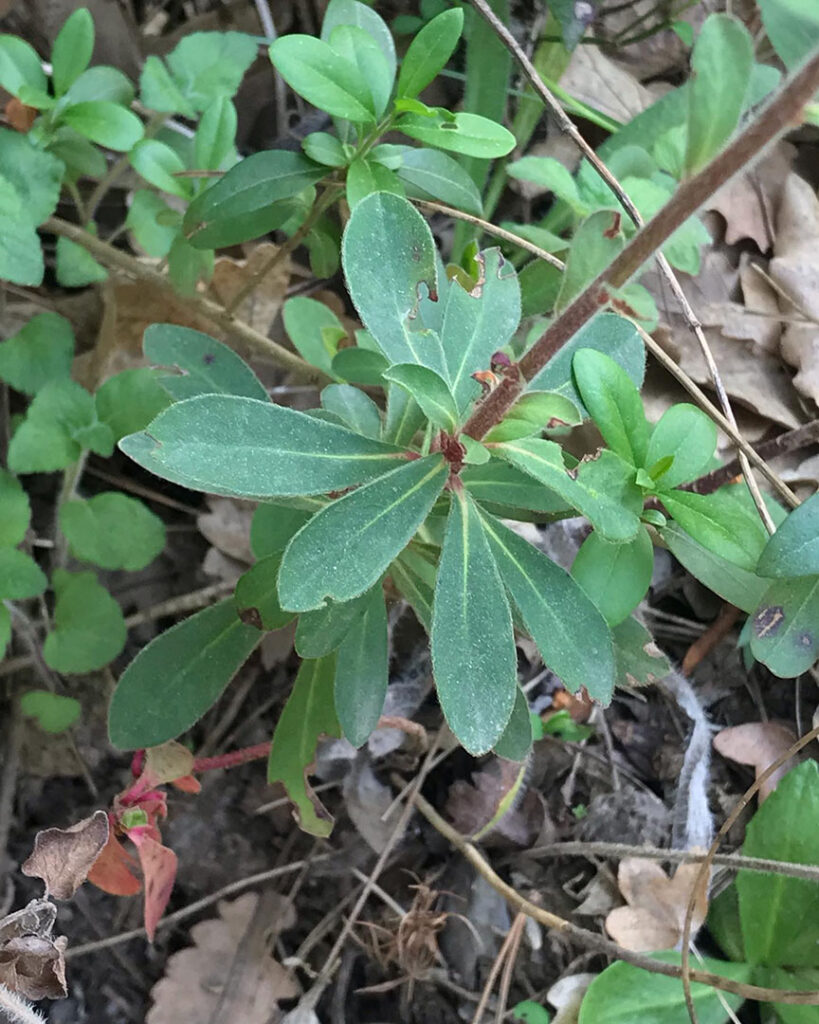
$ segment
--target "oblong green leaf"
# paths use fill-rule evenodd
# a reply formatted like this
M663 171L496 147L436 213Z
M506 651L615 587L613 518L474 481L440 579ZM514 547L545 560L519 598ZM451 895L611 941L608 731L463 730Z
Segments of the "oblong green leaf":
M327 598L341 602L350 600L370 588L409 541L423 522L444 486L449 468L439 454L406 463L326 506L294 536L285 553L279 578L279 591L283 607L298 611L321 608Z
M289 697L276 726L269 755L267 776L269 783L281 782L294 805L294 815L301 829L318 836L329 836L333 826L333 820L307 782L315 757L316 746L321 737L339 737L341 732L336 715L333 697L333 687L336 659L334 654L324 658L303 661Z
M90 672L103 667L120 653L126 641L126 625L119 605L97 579L93 572L70 573L59 568L52 575L52 586L56 595L52 632L46 638L43 647L43 657L47 664L56 671L65 674Z
M352 212L342 239L342 262L349 292L362 320L390 361L394 363L415 362L441 371L443 358L437 337L422 332L416 320L421 284L437 299L436 251L431 232L423 217L404 198L379 191L363 199Z
M278 600L277 580L281 559L281 551L262 558L240 577L237 583L235 593L236 606L240 619L246 624L262 630L277 630L292 621L293 613L283 611Z
M611 627L623 621L640 602L650 585L654 563L652 542L646 529L642 527L633 541L622 544L611 544L601 540L594 532L583 542L572 566L571 574L593 601Z
M392 90L395 68L390 66L377 41L365 30L357 26L347 25L339 25L330 32L328 41L333 50L351 63L358 71L362 79L366 82L376 117L380 118L387 106Z
M321 391L321 404L324 409L337 415L344 425L358 433L371 438L378 438L381 433L381 417L378 407L369 396L359 389L348 384L331 384Z
M610 701L614 686L615 667L611 636L605 620L588 595L571 576L540 551L496 520L484 517L486 532L502 578L546 664L557 673L570 691L575 692L584 685L592 698L606 704Z
M580 349L573 358L572 365L576 383L584 403L609 447L617 454L636 468L645 465L649 436L649 428L639 393L625 371L610 357L594 349Z
M819 574L773 581L765 592L759 607L755 610L752 621L751 652L779 678L793 678L810 669L819 655Z
M128 157L132 167L148 182L163 191L187 199L191 196L191 185L189 179L175 176L186 169L185 164L179 154L167 144L155 139L143 139L134 146Z
M339 350L333 358L330 371L332 375L340 379L351 383L377 387L383 387L383 373L390 365L386 358L378 352L356 346ZM396 440L395 443L403 443Z
M327 42L335 28L343 25L356 26L366 31L378 44L393 77L397 66L395 45L389 28L381 16L371 7L356 0L329 0L322 24L321 38Z
M24 85L43 94L47 91L48 82L39 57L33 47L18 36L4 34L0 36L0 86L16 97Z
M293 34L278 38L269 48L271 62L289 85L309 102L334 116L361 123L372 123L375 119L375 108L369 85L356 65L338 53L326 42L307 35Z
M489 159L505 156L515 147L515 136L503 126L488 118L465 112L458 112L451 121L445 117L428 117L417 114L404 114L395 126L399 131L428 145L471 156Z
M580 1010L579 1024L634 1024L638 1021L653 1024L685 1024L689 1019L682 986L678 979L644 971L620 960L607 968L593 980L583 999ZM726 1006L736 1011L744 997L721 991L695 982L691 987L692 998L700 1024L723 1024L728 1018ZM702 968L740 983L748 983L751 978L751 965L743 963L737 964L706 958L702 962ZM678 964L681 956L676 953L658 954L657 959Z
M188 729L210 708L261 639L259 630L245 624L239 619L234 599L230 598L192 615L163 633L141 650L125 669L113 694L109 710L109 735L114 746L120 749L133 749L155 746L177 737Z
M769 966L811 967L816 965L819 939L819 889L809 881L780 875L769 875L740 871L736 883L746 954L751 963ZM819 768L815 761L806 761L789 771L755 814L748 826L742 850L743 855L804 864L815 864L819 840Z
M473 180L462 166L454 159L445 153L423 147L395 146L401 156L401 162L395 170L398 178L404 185L407 195L422 199L435 200L480 217L483 213L481 197Z
M163 522L141 502L118 492L103 492L87 500L79 499L63 502L59 509L59 523L75 557L109 570L120 569L134 571L144 568L161 552L165 544L165 528Z
M81 102L68 107L62 114L62 119L76 131L93 142L114 150L127 152L142 138L144 131L143 124L135 114L114 102L93 100Z
M322 657L338 649L342 642L353 626L363 614L369 599L369 590L363 594L348 601L340 602L331 601L321 608L301 613L298 619L295 637L295 648L301 657L306 658Z
M326 304L305 296L297 296L287 300L283 306L282 314L287 334L299 353L310 363L328 374L332 372L332 363L339 339L346 337L346 331L337 316Z
M767 537L758 515L723 489L708 496L685 491L660 492L660 498L668 512L684 530L703 546L744 569L753 572Z
M346 180L346 197L349 205L352 210L367 196L375 192L386 192L398 195L403 195L403 187L394 172L374 161L359 157L352 161L348 169Z
M650 468L662 458L669 455L673 456L674 460L670 467L659 479L663 489L676 487L695 478L707 468L716 448L717 430L712 420L700 409L687 403L677 403L665 412L652 431L644 462L645 468Z
M431 631L431 648L435 681L441 707L451 729L462 745L473 755L485 753L500 740L509 721L517 696L517 662L510 607L478 510L468 493L453 496L437 574Z
M688 88L688 123L685 168L687 175L698 171L723 147L735 130L742 112L754 62L754 39L739 19L728 14L716 13L706 18L695 44L691 58L692 73Z
M528 474L501 460L493 459L486 465L465 467L461 474L462 483L482 505L516 507L546 514L552 513L561 514L569 510L573 506L559 495L535 480Z
M24 539L31 517L31 511L28 496L17 478L11 473L0 467L0 547L15 547Z
M768 577L783 577L813 574L819 574L819 492L806 500L796 509L791 512L767 543L760 557L756 573Z
M353 624L339 647L334 686L334 694L336 713L344 736L355 747L361 747L377 725L384 705L388 681L388 625L383 590L377 585L367 595L362 614Z
M451 433L455 433L459 420L458 409L448 383L439 374L425 366L407 363L399 363L390 367L382 376L404 388L434 425Z
M660 530L660 535L672 553L691 575L725 600L750 614L758 607L768 586L768 581L709 550L697 542L676 523L672 522Z
M618 543L631 540L638 533L642 496L634 481L634 470L609 449L601 450L592 460L580 462L575 469L568 469L564 463L562 449L555 442L539 439L523 438L493 446L496 452L524 472L539 480L588 518L598 532L608 541Z
M56 95L61 96L87 67L91 59L95 38L93 18L87 8L78 8L66 19L54 41L51 54L52 78Z
M453 8L438 15L429 21L412 40L402 63L397 86L397 94L401 97L415 97L431 82L445 66L458 44L463 27L464 18L463 11L459 8Z
M611 630L612 635L616 668L616 685L623 687L643 687L655 684L666 677L671 672L671 666L654 641L653 637L643 624L632 615Z
M400 450L288 408L248 398L223 395L203 395L176 403L159 415L145 432L127 436L120 441L120 449L153 474L196 490L241 497L266 497L307 495L342 489L378 476L395 467Z
M620 231L621 215L619 211L605 209L595 211L579 225L573 236L555 306L557 312L563 311L609 264L619 253L625 245L625 238Z
M531 750L533 737L532 722L527 699L522 690L518 687L514 706L509 720L502 735L495 745L492 751L498 756L512 761L525 762Z
M519 325L521 312L520 289L514 268L502 255L499 249L493 248L477 255L479 279L472 291L467 291L456 282L451 283L446 300L441 337L441 341L449 371L449 377L459 412L463 413L480 393L479 385L471 378L474 372L488 369L492 354L506 345Z
M285 223L293 213L293 209L280 201L292 199L319 180L325 172L323 166L313 163L300 153L284 150L270 150L252 155L242 160L219 180L194 200L187 209L183 222L184 230L194 248L210 249L231 245L258 238Z
M146 358L154 365L176 371L159 377L162 387L175 399L185 399L206 394L222 394L247 397L267 401L267 392L252 370L230 347L202 332L173 324L150 324L144 334L143 348Z
M274 554L282 553L292 537L310 517L311 513L303 509L274 504L261 504L256 509L251 522L250 539L251 550L256 558L260 560Z

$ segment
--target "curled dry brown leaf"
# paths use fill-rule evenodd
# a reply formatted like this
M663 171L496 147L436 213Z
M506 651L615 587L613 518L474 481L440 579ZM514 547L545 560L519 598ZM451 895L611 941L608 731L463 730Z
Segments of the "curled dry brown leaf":
M724 757L741 764L754 767L757 778L775 761L792 747L797 738L794 732L787 726L774 722L750 722L721 730L713 739L714 748ZM762 783L759 790L759 800L761 804L776 787L778 783L796 763L796 758L787 762Z
M63 936L55 939L51 935L56 917L56 906L48 900L39 899L31 902L23 909L0 920L0 983L26 999L63 998L67 995L64 954L67 941Z
M109 829L108 814L99 809L91 816L66 829L50 828L39 832L35 839L34 850L22 866L21 870L25 875L42 879L45 885L46 894L61 900L70 899L85 880L93 865L108 841Z
M607 916L605 926L610 936L624 948L637 952L652 952L673 949L678 946L682 935L687 904L698 873L699 864L681 864L671 879L658 863L640 858L626 858L619 864L618 885L628 905L614 909ZM693 921L694 931L701 926L707 914L707 897L703 893L698 899Z

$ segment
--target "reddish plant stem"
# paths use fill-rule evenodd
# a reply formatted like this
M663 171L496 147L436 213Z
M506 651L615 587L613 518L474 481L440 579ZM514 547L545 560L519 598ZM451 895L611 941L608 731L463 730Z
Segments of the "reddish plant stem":
M232 768L251 761L267 758L272 743L266 742L215 756L195 759L191 772L193 774L211 770Z
M564 311L526 353L519 365L524 381L530 381L563 346L609 301L611 289L622 287L686 220L691 216L726 182L758 156L768 144L794 123L800 111L819 88L819 54L816 54L794 75L748 127L724 150L699 172L686 180L659 213L639 231L612 262ZM506 378L478 407L464 426L464 433L479 441L506 414L522 391L523 385Z

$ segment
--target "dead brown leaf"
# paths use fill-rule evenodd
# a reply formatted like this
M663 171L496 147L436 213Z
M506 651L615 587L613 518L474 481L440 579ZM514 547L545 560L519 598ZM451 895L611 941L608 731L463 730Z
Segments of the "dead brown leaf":
M607 915L605 926L610 936L623 947L636 952L653 952L674 949L681 940L687 905L699 871L699 864L681 864L671 879L658 863L641 858L626 858L620 862L618 873L618 885L629 906L616 908ZM703 892L697 899L693 921L694 932L703 924L707 913L707 897Z
M796 735L789 727L775 722L751 722L721 730L713 739L713 746L722 756L738 763L754 767L757 778L796 742ZM791 759L778 769L759 787L759 802L762 803L776 787L778 783L796 763L796 759Z
M255 503L233 499L208 496L207 503L210 511L197 516L197 526L203 535L216 549L232 558L249 566L254 560L250 545L250 527L255 509Z
M779 299L780 308L788 317L803 316L809 320L804 324L787 323L783 332L781 350L786 361L799 370L792 382L798 391L819 403L819 200L810 185L793 172L785 183L778 217L774 259L770 263L770 275L787 296Z
M575 48L568 67L561 79L561 86L575 98L601 112L623 123L628 122L654 102L655 95L640 83L630 70L603 54L597 46L583 45Z
M61 900L70 899L85 880L93 864L108 841L109 829L108 814L100 809L89 817L66 829L52 828L40 831L35 838L34 850L22 866L21 870L25 875L42 879L45 885L46 894Z
M483 839L494 832L521 846L529 845L538 833L543 819L542 807L536 800L534 805L526 802L526 765L494 757L480 771L472 773L472 784L459 779L450 786L445 809L454 826L461 834Z
M67 994L64 955L67 941L64 937L52 938L52 931L56 918L56 906L48 900L40 899L31 902L23 909L0 919L0 983L23 997L31 1000L64 998Z
M707 209L720 213L726 220L725 242L730 245L746 238L752 239L763 253L771 249L774 241L774 228L784 185L797 150L789 143L781 142L748 172L735 176L708 201Z
M204 1024L274 1024L282 1018L278 1000L295 998L301 993L294 976L269 954L270 931L277 933L291 927L296 920L292 905L284 896L268 891L262 897L249 892L232 901L221 901L218 906L220 916L194 925L190 932L195 945L170 956L165 976L152 989L153 1005L146 1016L146 1024L179 1024L183 1021L195 1021Z

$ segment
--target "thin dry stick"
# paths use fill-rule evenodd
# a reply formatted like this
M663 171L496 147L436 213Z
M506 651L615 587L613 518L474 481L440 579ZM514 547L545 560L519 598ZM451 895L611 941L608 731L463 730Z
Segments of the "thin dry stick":
M185 298L190 307L208 318L226 333L247 344L258 354L266 356L300 380L310 383L329 383L329 378L319 370L311 366L298 356L242 321L233 318L224 307L197 293ZM166 291L173 292L173 286L165 275L124 252L97 238L76 225L52 216L42 226L43 230L68 238L84 248L109 268L118 270L130 277L148 282Z
M692 1024L697 1024L698 1019L691 992L691 982L696 979L695 972L690 969L690 945L694 911L698 898L697 894L706 890L711 867L720 844L764 782L769 778L792 757L819 736L819 724L793 744L789 749L765 769L743 795L717 833L705 857L701 863L691 891L686 911L681 942L681 973L686 1005ZM812 992L813 1000L812 1005L819 1005L819 992ZM774 1002L783 1000L763 998L759 1001Z
M530 83L557 121L561 129L570 136L575 144L605 182L622 205L635 225L640 228L645 224L638 210L620 183L586 141L550 90L545 86L537 70L515 39L485 0L472 0L473 4L518 62ZM670 288L689 326L696 338L705 360L724 415L736 431L736 421L715 360L700 323L668 261L658 246L654 254L660 272ZM775 526L745 456L739 455L742 471L760 516L769 533L775 532Z
M506 959L499 988L495 1020L495 1024L502 1024L510 990L513 972L523 934L526 919L526 915L519 912L513 923L512 929L514 934Z
M525 850L525 855L532 858L573 856L592 857L599 856L620 859L624 857L634 857L674 863L700 863L706 859L707 854L688 851L618 843L570 841L550 844ZM715 854L711 863L724 867L754 872L777 874L819 883L819 866L809 865L744 856L739 854Z
M418 792L414 798L415 805L439 833L447 839L469 862L487 883L505 898L510 905L545 926L589 948L653 973L682 979L682 968L624 948L596 933L583 928L529 901L498 875L475 846L458 833ZM785 1003L796 1005L819 1005L819 992L807 992L803 990L781 990L740 983L710 972L693 970L689 972L691 980L750 999L766 1002Z
M157 925L157 930L166 928L188 918L226 897L264 883L275 878L301 870L307 865L330 859L332 854L321 854L310 858L297 861L268 870L236 881L227 885L215 892L179 910L160 919ZM109 948L135 938L144 937L146 933L144 928L138 928L102 939L76 946L67 950L65 955L66 961L104 948Z
M500 970L513 946L515 934L519 928L518 922L524 915L518 914L513 921L500 947L487 977L472 1019L472 1024L482 1024L483 1016Z
M285 243L283 243L264 265L247 281L225 307L228 314L233 315L243 302L255 289L268 274L297 248L307 236L319 219L332 204L343 189L337 185L329 185L321 197L316 201L304 222Z
M484 232L514 244L524 249L558 269L563 270L565 266L564 262L552 254L524 238L503 228L494 225L490 222L452 207L436 202L409 197L412 203L425 209L443 214L462 221L481 227Z

